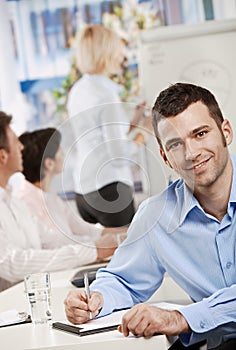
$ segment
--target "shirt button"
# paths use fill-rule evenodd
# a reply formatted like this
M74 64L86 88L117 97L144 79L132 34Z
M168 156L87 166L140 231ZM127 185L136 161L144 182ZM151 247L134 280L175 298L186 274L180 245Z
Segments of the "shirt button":
M200 328L204 329L205 327L205 323L206 322L202 321L200 323Z
M227 262L226 267L228 269L230 269L232 265L232 263L231 262Z

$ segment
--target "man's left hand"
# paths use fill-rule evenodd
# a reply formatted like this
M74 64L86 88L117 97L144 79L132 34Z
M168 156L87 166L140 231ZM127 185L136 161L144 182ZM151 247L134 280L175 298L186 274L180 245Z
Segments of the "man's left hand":
M128 336L130 332L135 335L140 336L149 337L155 334L176 335L182 333L186 333L191 331L187 322L180 312L176 310L168 310L145 304L137 304L132 308L124 315L122 319L122 323L119 327L118 330L126 336Z

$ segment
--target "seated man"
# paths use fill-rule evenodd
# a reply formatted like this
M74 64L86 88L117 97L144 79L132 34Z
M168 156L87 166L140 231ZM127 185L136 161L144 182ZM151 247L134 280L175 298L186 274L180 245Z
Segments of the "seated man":
M128 237L119 248L106 269L100 270L91 286L91 298L87 304L84 291L78 290L71 291L65 302L67 317L71 322L78 323L86 322L89 318L88 311L92 313L93 317L110 313L115 309L131 308L124 316L119 330L127 337L130 333L149 337L157 333L169 335L178 335L185 346L207 339L207 348L236 349L236 263L235 252L236 230L236 156L230 156L228 147L231 143L233 134L230 122L223 117L215 97L206 89L192 84L178 83L161 92L153 106L153 126L160 149L160 153L165 163L179 174L180 178L168 187L165 191L142 203L128 231ZM160 286L166 271L190 296L194 303L173 311L161 309L144 303Z
M108 234L103 236L95 242L92 241L85 244L68 244L56 249L43 249L40 235L45 228L33 219L27 208L22 202L17 199L12 197L10 188L8 186L8 180L14 173L23 170L22 161L22 154L23 146L11 128L10 124L12 117L0 111L0 291L22 280L26 274L47 271L53 271L65 269L71 269L81 265L101 260L112 255L117 245L116 236Z

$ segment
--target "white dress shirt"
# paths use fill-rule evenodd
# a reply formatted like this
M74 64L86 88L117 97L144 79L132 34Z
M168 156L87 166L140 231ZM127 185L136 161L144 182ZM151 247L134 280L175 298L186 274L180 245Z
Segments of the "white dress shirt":
M60 197L53 193L45 192L24 179L18 191L16 191L14 195L25 203L30 211L32 216L42 224L46 229L42 231L40 235L43 248L50 249L61 247L64 245L84 242L89 241L94 241L100 238L103 227L98 227L83 220L78 214L77 210L70 201L64 202Z
M77 193L84 194L92 192L114 182L122 182L133 187L132 166L135 163L138 150L138 146L132 141L128 139L128 133L130 126L129 119L123 105L120 101L118 93L119 85L102 75L93 75L85 74L82 78L78 80L71 90L69 95L67 107L73 129L76 139L75 143L77 152L74 175L75 189Z
M97 250L93 242L66 245L56 249L43 249L41 235L46 235L48 230L36 220L33 219L24 203L18 199L13 197L8 189L6 190L0 187L0 291L22 280L26 274L47 271L53 271L65 269L71 269L84 264L90 263L96 260L97 256Z

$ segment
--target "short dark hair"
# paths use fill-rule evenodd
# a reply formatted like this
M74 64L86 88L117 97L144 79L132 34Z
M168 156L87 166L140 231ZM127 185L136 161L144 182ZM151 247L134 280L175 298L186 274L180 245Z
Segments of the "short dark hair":
M23 159L23 173L28 181L32 183L38 182L43 179L45 175L44 170L44 162L46 158L54 159L57 152L60 146L61 140L61 133L57 129L53 128L44 128L46 129L41 129L30 132L26 132L22 134L19 138L20 142L25 146L22 153Z
M9 151L9 146L6 131L6 129L10 124L12 120L12 116L5 113L6 112L0 111L0 149L5 149L8 153Z
M210 116L214 119L219 129L221 130L221 125L224 119L222 113L216 100L214 96L210 91L205 88L193 84L185 83L177 83L170 86L159 94L152 109L152 121L155 134L158 142L162 149L162 144L159 136L158 129L158 124L160 121L162 119L177 115L182 112L186 109L193 103L200 101L208 108Z

